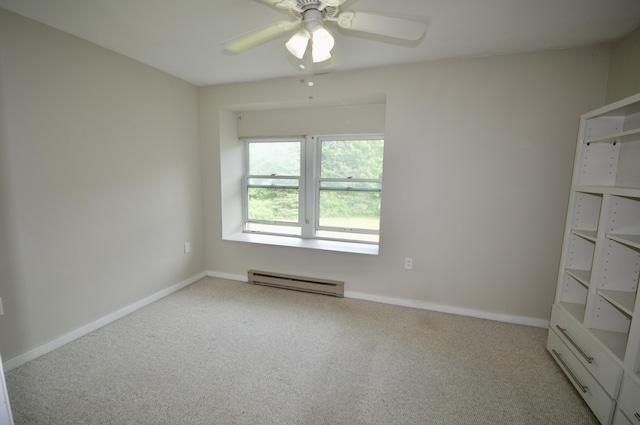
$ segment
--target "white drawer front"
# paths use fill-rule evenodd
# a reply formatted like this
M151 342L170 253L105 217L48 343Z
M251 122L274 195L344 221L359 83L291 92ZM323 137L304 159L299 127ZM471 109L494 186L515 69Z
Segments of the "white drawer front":
M550 332L548 338L547 347L556 361L561 367L579 393L602 424L610 424L612 419L615 403L582 364L555 332Z
M593 375L612 398L616 398L622 376L623 370L620 364L605 349L598 345L593 336L580 325L560 307L554 305L552 311L550 326L576 356L585 368Z
M623 413L620 409L617 409L614 418L612 425L633 425L633 424Z
M624 412L634 425L640 425L640 385L630 376L624 375L622 386L618 400L620 409Z

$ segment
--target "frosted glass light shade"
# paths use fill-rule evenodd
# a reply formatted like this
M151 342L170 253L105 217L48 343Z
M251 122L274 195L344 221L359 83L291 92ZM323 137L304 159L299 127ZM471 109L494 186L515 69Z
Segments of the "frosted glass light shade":
M294 34L289 40L286 44L286 46L290 53L299 59L302 59L306 50L310 37L309 33L306 29L302 29Z
M331 51L335 43L334 39L330 33L323 26L318 26L313 29L311 34L312 38L312 58L314 63L321 62L331 58Z

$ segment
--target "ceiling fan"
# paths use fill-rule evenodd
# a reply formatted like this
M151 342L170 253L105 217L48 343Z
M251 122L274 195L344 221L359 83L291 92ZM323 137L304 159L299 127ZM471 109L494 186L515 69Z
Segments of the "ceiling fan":
M299 59L303 59L310 43L311 56L314 63L322 62L331 58L331 52L335 43L334 38L324 25L336 25L343 29L363 32L402 40L415 41L423 36L428 25L422 22L366 12L349 10L343 11L339 10L346 0L260 0L273 7L288 10L295 19L291 21L281 21L255 30L227 41L223 43L223 50L229 53L240 53L298 29L292 36L285 45L289 52Z

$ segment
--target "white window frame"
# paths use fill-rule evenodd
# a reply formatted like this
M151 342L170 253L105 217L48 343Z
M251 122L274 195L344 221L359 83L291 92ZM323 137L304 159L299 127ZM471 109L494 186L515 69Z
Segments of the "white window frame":
M267 232L263 232L249 229L250 223L267 225L272 226L300 228L302 233L302 228L304 205L304 200L306 197L306 192L304 183L306 174L305 169L305 151L306 145L304 137L292 138L277 138L252 138L243 140L243 167L242 194L243 232L254 233L261 233L277 235L299 237L298 235L293 235L286 232L279 232L275 231ZM298 187L299 199L298 208L298 223L277 221L253 220L249 220L249 211L248 198L249 180L253 178L278 179L286 180L289 179L298 179L299 182ZM300 176L253 175L249 174L249 143L273 143L275 142L296 143L300 144Z
M322 237L315 235L319 231L323 231L346 234L362 234L379 235L379 230L365 229L357 229L326 226L320 226L320 203L321 183L324 181L338 181L342 182L348 179L332 178L321 178L320 174L321 166L321 150L323 141L340 141L363 140L384 140L384 134L370 134L364 135L360 134L358 135L313 136L313 140L315 153L314 169L314 194L315 198L313 207L315 215L314 218L314 237L319 239L340 240L345 240L355 242L373 244L379 244L379 242L371 242L356 240L348 238L338 238ZM352 179L347 180L354 183L363 182L370 182L379 183L381 188L378 193L382 194L382 179ZM361 190L353 189L354 192L366 192L365 190Z
M242 138L244 144L243 151L242 205L243 221L243 233L282 237L288 237L305 240L331 241L331 242L379 246L379 241L365 241L343 237L322 237L317 235L317 231L326 231L339 233L347 236L351 233L356 234L370 234L379 235L379 230L363 229L350 229L337 227L319 226L320 181L341 181L345 179L321 179L319 174L321 163L321 143L325 140L337 141L342 140L384 140L384 134L375 134L366 134L317 135L301 137ZM284 179L299 178L299 192L298 223L254 220L249 220L248 205L248 183L250 178L271 178ZM301 146L300 176L275 176L249 175L249 143L262 143L263 142L299 142ZM282 231L261 231L249 228L251 223L296 228L300 228L300 235L287 233ZM382 179L353 179L352 182L376 182L382 184ZM382 197L382 188L380 192Z

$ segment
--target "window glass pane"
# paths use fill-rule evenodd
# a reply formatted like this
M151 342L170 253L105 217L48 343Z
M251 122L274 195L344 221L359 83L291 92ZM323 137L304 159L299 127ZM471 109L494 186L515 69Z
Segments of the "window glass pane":
M296 176L300 175L301 150L301 142L252 142L248 144L249 146L249 175L268 175L291 176Z
M381 179L383 167L383 152L384 140L343 140L331 141L323 140L321 143L321 178L340 178Z
M319 225L323 227L337 227L347 229L358 229L379 230L380 216L380 193L376 192L357 192L335 191L324 190L320 192L319 219Z
M321 181L320 184L320 190L334 189L337 190L352 190L375 191L381 191L381 183L373 182L357 182L343 181L345 182L337 181Z
M248 187L248 220L273 221L299 223L298 205L299 207L299 191L295 189L269 188L256 188Z
M299 179L279 179L257 178L248 178L248 185L251 187L276 187L299 188Z

